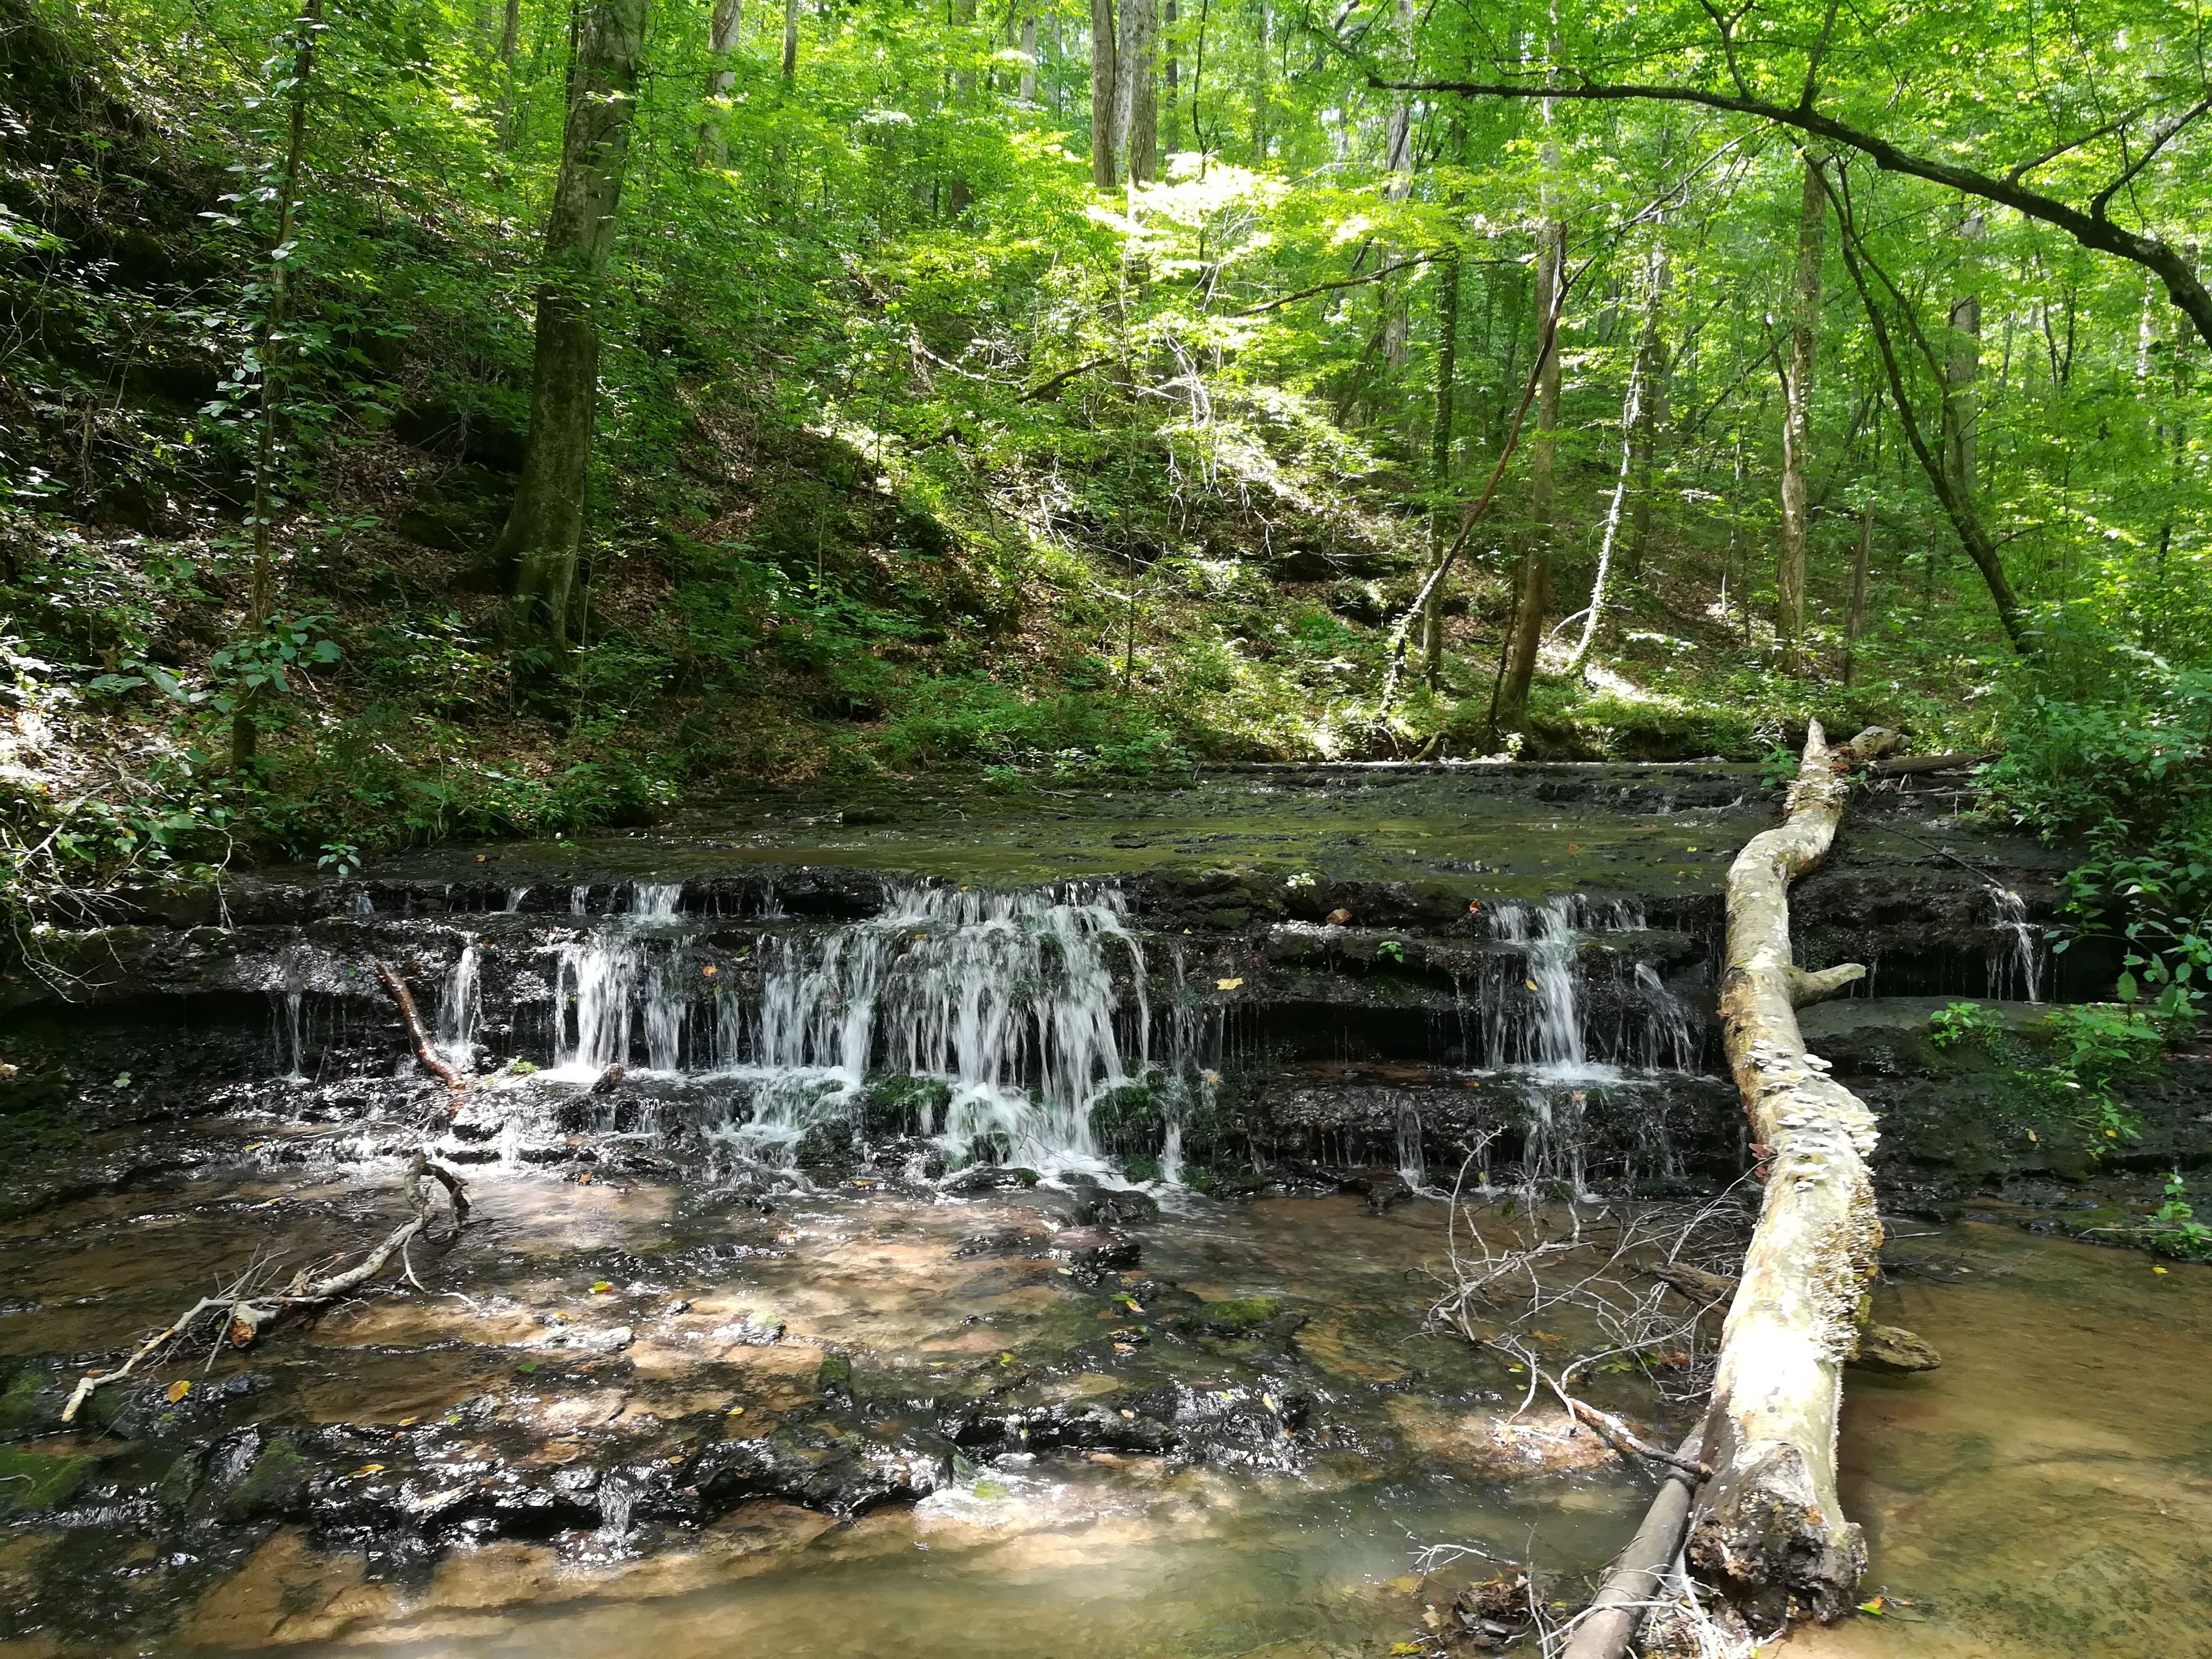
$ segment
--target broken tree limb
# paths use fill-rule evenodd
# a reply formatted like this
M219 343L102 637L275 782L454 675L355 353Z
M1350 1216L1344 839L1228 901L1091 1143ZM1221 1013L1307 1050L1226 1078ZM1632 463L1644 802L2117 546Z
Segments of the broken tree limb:
M1704 1449L1714 1472L1698 1499L1686 1553L1698 1574L1744 1605L1832 1620L1850 1608L1867 1559L1861 1530L1842 1515L1834 1474L1842 1366L1853 1354L1882 1235L1865 1160L1876 1139L1874 1115L1807 1054L1794 1011L1811 992L1832 993L1848 979L1840 970L1802 975L1791 960L1788 887L1825 860L1838 830L1854 769L1896 745L1896 735L1876 728L1832 750L1813 722L1781 825L1752 838L1732 865L1727 882L1728 956L1719 997L1725 1048L1756 1145L1766 1148L1769 1170L1762 1208L1723 1330Z
M416 1152L406 1176L407 1196L413 1213L353 1263L316 1275L302 1267L281 1291L248 1293L242 1278L225 1294L202 1298L176 1320L141 1343L118 1368L84 1374L65 1403L60 1421L70 1425L96 1390L123 1380L189 1335L211 1316L222 1316L219 1336L235 1349L251 1346L264 1328L288 1314L315 1310L346 1297L374 1281L416 1237L427 1231L431 1218L430 1185L434 1182L445 1189L452 1204L456 1234L466 1218L469 1206L459 1179Z
M1617 1453L1632 1461L1640 1459L1666 1466L1702 1480L1711 1472L1705 1465L1652 1445L1638 1437L1619 1419L1568 1394L1558 1381L1547 1374L1542 1379L1572 1419L1586 1424Z
M1560 1659L1621 1659L1638 1631L1647 1610L1681 1547L1698 1484L1697 1469L1707 1429L1702 1423L1683 1440L1636 1534L1617 1559L1589 1611L1577 1622Z
M375 963L378 978L398 1008L418 1062L425 1071L441 1080L457 1096L465 1089L465 1080L440 1055L421 1018L410 990L404 978L391 965L380 960Z

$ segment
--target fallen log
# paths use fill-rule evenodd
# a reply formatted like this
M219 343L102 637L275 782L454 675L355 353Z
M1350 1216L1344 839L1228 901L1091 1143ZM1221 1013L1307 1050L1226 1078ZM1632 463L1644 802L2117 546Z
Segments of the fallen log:
M1816 721L1811 726L1782 825L1752 838L1732 865L1727 882L1728 954L1719 1000L1726 1054L1766 1170L1763 1206L1723 1328L1703 1449L1713 1474L1698 1496L1686 1556L1699 1577L1749 1610L1831 1620L1850 1609L1867 1557L1860 1528L1844 1516L1836 1489L1835 1450L1843 1364L1854 1356L1882 1235L1865 1160L1876 1139L1874 1115L1806 1051L1795 1011L1864 975L1856 963L1809 974L1795 967L1790 942L1789 884L1824 860L1837 832L1854 769L1896 744L1894 734L1875 728L1833 750Z
M1867 767L1870 775L1878 777L1907 776L1969 769L1999 758L1996 752L1955 752L1929 756L1911 757L1875 760Z
M1680 1443L1636 1534L1620 1554L1589 1610L1576 1623L1559 1659L1618 1659L1628 1650L1662 1583L1682 1547L1698 1482L1696 1470L1707 1430L1702 1423Z

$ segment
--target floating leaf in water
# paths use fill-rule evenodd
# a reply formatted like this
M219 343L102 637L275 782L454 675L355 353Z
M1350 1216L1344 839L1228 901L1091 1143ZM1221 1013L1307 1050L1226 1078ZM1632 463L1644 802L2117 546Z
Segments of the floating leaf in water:
M408 1416L399 1419L397 1426L403 1428L416 1425L421 1420L419 1416Z
M595 1281L590 1287L591 1292L595 1295L604 1295L611 1292L614 1288L610 1281Z
M1009 1496L1011 1489L1002 1483L988 1480L977 1480L971 1490L976 1498L988 1501L994 1500Z
M1224 977L1217 980L1217 988L1223 991L1231 991L1240 988L1244 983L1243 977Z
M191 1391L192 1385L189 1381L180 1380L171 1384L166 1391L166 1398L172 1404L182 1401Z
M747 1409L745 1406L740 1404L731 1407L726 1414L731 1417L743 1416Z
M1532 979L1528 979L1524 981L1526 989L1533 992L1538 989L1536 981Z
M386 1466L380 1463L371 1462L353 1472L351 1478L363 1478L384 1472Z
M713 963L702 966L702 972L703 977L714 977L718 973L718 967Z

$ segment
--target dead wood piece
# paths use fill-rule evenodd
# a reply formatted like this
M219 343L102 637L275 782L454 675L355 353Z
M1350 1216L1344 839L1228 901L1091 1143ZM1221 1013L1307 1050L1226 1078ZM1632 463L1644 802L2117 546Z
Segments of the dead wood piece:
M319 1275L307 1267L299 1270L280 1291L248 1292L242 1279L222 1295L202 1298L175 1321L140 1344L122 1365L110 1370L88 1372L78 1381L60 1416L64 1425L73 1423L87 1401L100 1389L123 1380L186 1337L212 1315L223 1318L218 1339L240 1350L251 1346L265 1328L289 1314L315 1310L346 1297L376 1279L415 1237L427 1231L431 1218L430 1185L442 1186L451 1201L456 1234L466 1218L468 1205L462 1182L418 1150L406 1176L407 1194L413 1214L350 1266L332 1267Z
M457 1096L465 1089L465 1080L439 1054L422 1022L411 992L403 977L389 964L379 960L375 964L378 977L398 1010L416 1058L423 1069L443 1082Z
M1696 1468L1707 1430L1702 1422L1683 1440L1635 1535L1617 1559L1589 1611L1576 1624L1560 1659L1620 1659L1626 1654L1668 1570L1681 1548L1698 1479L1687 1470Z
M1840 821L1854 769L1896 745L1895 735L1876 728L1833 750L1813 722L1781 825L1753 837L1733 863L1728 879L1728 959L1719 996L1725 1048L1756 1145L1767 1149L1765 1200L1723 1329L1704 1446L1715 1473L1698 1498L1687 1553L1698 1574L1743 1605L1831 1620L1850 1610L1867 1558L1861 1530L1843 1516L1836 1486L1835 1449L1841 1365L1857 1350L1861 1305L1875 1274L1881 1233L1865 1160L1876 1140L1874 1115L1807 1053L1795 1014L1808 981L1840 984L1840 969L1804 975L1791 961L1788 886L1826 859Z
M1987 763L1999 757L1994 753L1952 752L1931 756L1885 758L1874 761L1868 769L1872 776L1892 777L1964 769Z
M1733 1295L1740 1282L1737 1278L1709 1273L1683 1265L1669 1263L1651 1268L1651 1275L1694 1300L1708 1302L1717 1301Z
M1572 1418L1588 1425L1616 1451L1631 1459L1639 1458L1665 1465L1702 1480L1711 1470L1693 1461L1686 1462L1662 1449L1650 1445L1632 1432L1619 1419L1567 1394L1554 1379L1547 1375L1544 1381Z

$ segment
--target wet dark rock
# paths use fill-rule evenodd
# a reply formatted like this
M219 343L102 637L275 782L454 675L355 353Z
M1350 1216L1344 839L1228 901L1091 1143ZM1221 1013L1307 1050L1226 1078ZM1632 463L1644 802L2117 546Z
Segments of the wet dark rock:
M1364 1198L1370 1213L1380 1214L1416 1195L1415 1191L1401 1173L1394 1170L1376 1169L1356 1172L1341 1179L1340 1189Z
M1938 1369L1942 1360L1933 1346L1912 1332L1893 1326L1869 1324L1860 1330L1857 1350L1849 1363L1853 1368L1886 1375L1909 1375Z
M1079 1272L1093 1273L1133 1267L1140 1261L1141 1249L1135 1241L1102 1228L1071 1228L1054 1236L1043 1254L1047 1259L1065 1262Z
M1035 1187L1040 1178L1037 1171L1024 1168L980 1163L957 1172L942 1182L942 1190L954 1195L971 1195L997 1191L1023 1189Z

